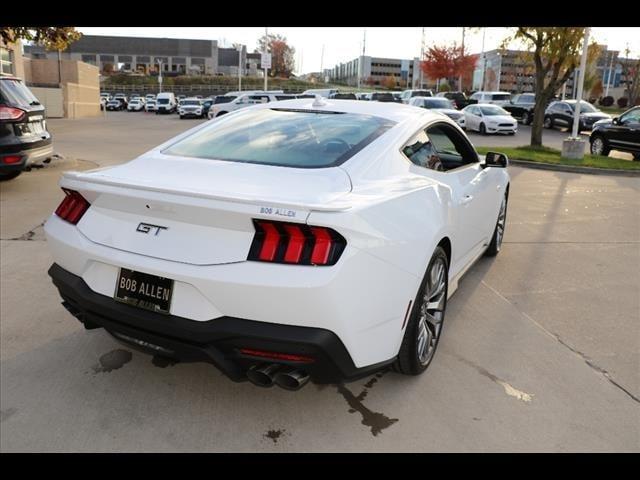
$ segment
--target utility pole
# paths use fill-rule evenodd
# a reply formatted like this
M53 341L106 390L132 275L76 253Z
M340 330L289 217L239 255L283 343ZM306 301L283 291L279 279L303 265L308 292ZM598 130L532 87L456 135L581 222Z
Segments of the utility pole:
M265 36L266 38L264 48L264 53L266 57L266 55L269 41L268 36L268 27L265 27ZM266 66L264 66L264 91L267 91L267 80L268 74L267 70L268 70Z
M158 79L159 87L159 93L162 93L162 60L158 59L157 58L157 62L159 66L159 75Z
M481 86L480 88L483 92L485 89L485 82L486 64L485 43L486 27L483 27L482 48L482 73Z
M61 75L61 62L62 64L61 57L61 51L62 50L58 49L58 70L59 82L59 86L63 85L62 84ZM105 108L106 110L106 107Z
M242 56L243 46L239 45L237 49L239 53L238 77L238 91L242 92L241 91L241 87L242 67Z
M363 44L362 55L358 63L359 63L358 68L358 90L360 87L361 81L361 77L364 72L363 71L364 58L366 49L366 28L364 31L363 40Z
M464 51L465 31L465 27L462 27L462 40L461 53L461 57L464 56ZM459 90L462 91L462 73L459 74L458 84Z
M322 83L324 83L323 63L324 51L324 43L322 46L321 57L320 72Z
M611 60L608 72L607 78L607 82L606 87L605 96L608 96L609 88L611 81L611 73L613 62L613 56L614 58L613 51L611 53Z
M578 82L577 100L574 112L574 119L573 123L572 138L577 138L578 134L581 101L582 97L584 81L586 70L586 65L588 48L588 44L590 31L590 27L586 27L584 37L582 49L582 55L580 65L580 74Z
M423 82L424 84L423 77L422 62L424 59L424 37L425 29L426 28L422 27L421 48L419 63L418 65L420 70L420 74L419 78L420 80L420 84L417 88L422 89L423 87Z

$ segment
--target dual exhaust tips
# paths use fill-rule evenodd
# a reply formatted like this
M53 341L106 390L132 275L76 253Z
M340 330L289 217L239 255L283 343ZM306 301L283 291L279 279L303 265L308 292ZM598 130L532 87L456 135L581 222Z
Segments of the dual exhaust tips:
M255 385L263 387L270 387L275 384L287 390L298 390L304 386L308 381L310 377L308 373L302 370L295 368L273 363L264 363L259 365L255 365L250 368L247 373L247 378Z

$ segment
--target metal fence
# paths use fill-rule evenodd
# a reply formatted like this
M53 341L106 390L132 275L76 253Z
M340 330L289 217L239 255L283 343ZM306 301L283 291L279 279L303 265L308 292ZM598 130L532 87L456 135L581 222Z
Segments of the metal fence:
M205 85L171 85L163 86L162 91L167 92L172 92L176 94L195 95L209 96L210 95L222 95L232 91L237 91L237 85ZM147 84L142 85L117 85L101 86L101 92L107 92L112 94L119 93L135 93L144 94L151 93L156 94L160 91L158 85ZM301 93L307 89L307 87L283 87L276 85L271 85L267 87L271 90L282 90L286 93ZM254 84L252 83L247 84L243 82L242 87L242 91L257 90L262 90L264 86L263 82Z

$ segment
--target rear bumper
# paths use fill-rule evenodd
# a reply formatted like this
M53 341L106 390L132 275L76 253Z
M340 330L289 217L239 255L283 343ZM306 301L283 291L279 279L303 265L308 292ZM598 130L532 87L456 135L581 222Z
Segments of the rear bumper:
M16 143L12 145L3 145L2 153L0 155L0 172L7 173L22 170L29 165L43 160L53 155L54 151L51 136L47 138L36 142L26 143ZM5 156L13 156L16 155L22 157L19 163L6 164L1 160Z
M269 362L296 366L307 370L315 383L333 383L354 380L375 372L389 365L394 359L357 369L344 345L334 333L326 329L285 325L254 321L230 317L222 317L202 322L171 315L164 315L143 310L117 302L109 297L93 292L81 277L74 275L54 263L48 272L59 291L67 309L82 322L87 329L104 328L120 341L147 352L183 361L201 361L213 364L232 380L241 381L246 379L245 371L253 364L262 363L263 359L242 354L240 348L308 356L315 360L311 363L281 361Z

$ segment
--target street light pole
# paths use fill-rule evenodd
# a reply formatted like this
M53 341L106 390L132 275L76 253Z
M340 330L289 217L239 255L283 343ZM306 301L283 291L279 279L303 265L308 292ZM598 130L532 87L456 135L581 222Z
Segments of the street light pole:
M586 67L590 27L586 27L583 42L578 84L578 88L574 113L574 119L573 124L572 137L575 138L578 136L580 113L580 109L582 97Z
M265 27L265 39L266 37L264 48L264 53L266 57L266 55L269 41L268 36L268 27ZM268 79L267 81L268 74L266 65L265 64L264 71L264 91L267 91L267 85Z
M158 79L159 85L159 93L162 93L162 60L158 59L157 58L157 62L159 66L159 75Z
M241 87L242 67L242 49L243 51L242 45L238 45L237 49L239 53L239 57L238 76L238 91L241 92Z
M484 50L485 46L485 40L486 28L483 28L482 47L482 73L481 88L484 92L485 86L485 82L486 62L486 54Z
M462 36L461 57L464 56L464 49L465 31L465 27L462 27ZM458 82L458 86L460 91L463 91L462 86L462 73L459 74Z
M611 53L611 60L609 68L607 74L607 82L606 87L605 96L608 96L609 88L611 80L611 73L613 62L613 56L614 58L613 51Z

